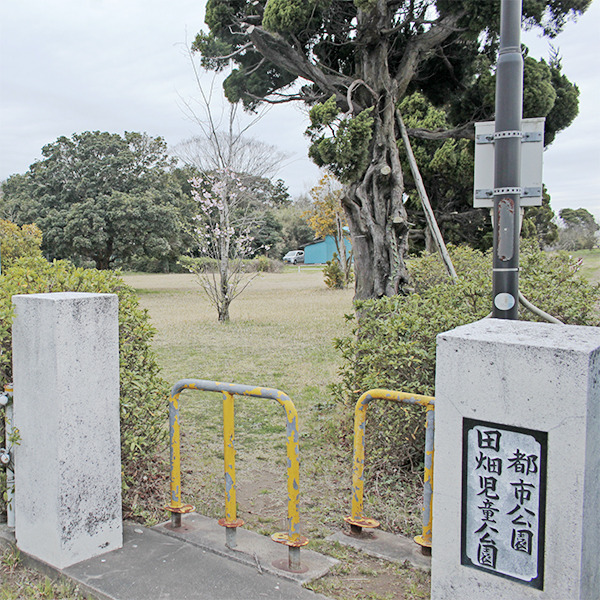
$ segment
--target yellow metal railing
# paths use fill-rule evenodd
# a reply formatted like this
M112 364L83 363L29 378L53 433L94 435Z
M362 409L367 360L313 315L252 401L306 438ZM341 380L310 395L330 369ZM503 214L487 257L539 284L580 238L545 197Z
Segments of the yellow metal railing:
M226 545L232 548L236 546L235 537L236 528L243 525L243 521L237 518L236 508L235 460L234 411L234 395L276 400L284 409L286 414L287 458L288 530L271 535L274 541L289 546L289 566L292 571L300 568L300 548L308 543L308 539L299 534L299 442L298 419L296 408L290 398L280 390L245 385L193 379L185 379L176 383L171 392L169 413L170 435L171 475L170 481L171 501L166 508L171 514L172 527L181 527L181 515L193 511L194 507L190 505L184 505L181 500L181 471L179 409L179 396L184 389L223 393L223 418L225 497L225 518L219 520L219 524L226 528Z
M423 549L430 549L432 544L432 505L434 449L433 445L434 427L434 397L381 389L373 389L362 394L355 405L354 436L352 514L344 519L349 523L354 534L360 534L363 528L371 528L378 527L379 523L374 519L363 516L364 486L364 479L363 474L365 461L364 442L367 407L372 400L379 399L410 404L417 404L426 408L425 469L424 482L423 519L422 534L413 538Z

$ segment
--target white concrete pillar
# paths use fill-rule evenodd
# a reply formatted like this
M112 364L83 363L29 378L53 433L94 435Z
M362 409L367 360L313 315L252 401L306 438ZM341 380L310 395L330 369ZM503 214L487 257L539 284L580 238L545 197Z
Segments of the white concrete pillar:
M91 557L122 546L121 482L119 409L118 299L116 295L67 292L13 296L15 315L13 331L14 422L22 438L15 452L16 502L15 535L20 549L58 568L63 568Z
M600 361L600 329L491 319L486 319L439 335L437 355L434 495L433 508L432 600L455 600L475 597L479 600L530 599L559 600L589 600L600 597Z

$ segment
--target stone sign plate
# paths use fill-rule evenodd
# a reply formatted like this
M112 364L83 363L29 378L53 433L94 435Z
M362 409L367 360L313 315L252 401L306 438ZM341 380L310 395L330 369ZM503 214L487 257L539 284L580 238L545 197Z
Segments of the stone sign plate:
M538 431L464 418L463 423L462 521L461 544L461 564L514 580L538 589L543 589L544 570L545 506L547 455L547 433Z

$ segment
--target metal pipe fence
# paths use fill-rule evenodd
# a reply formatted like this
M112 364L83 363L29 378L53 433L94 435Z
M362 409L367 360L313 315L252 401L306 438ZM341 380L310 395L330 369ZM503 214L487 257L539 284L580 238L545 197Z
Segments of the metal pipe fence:
M434 433L434 397L382 389L373 389L362 394L355 405L352 501L351 515L345 518L346 522L350 524L351 530L355 535L360 535L363 528L375 528L379 526L379 522L363 515L364 501L364 473L365 457L364 444L367 407L371 401L377 399L423 406L426 410L426 432L424 466L425 470L424 477L423 519L422 534L414 538L426 553L432 544L432 505L434 449L433 443Z
M289 569L294 570L300 569L300 548L308 543L308 539L299 534L299 436L297 411L291 399L284 393L276 389L195 379L184 379L174 385L171 392L169 411L171 475L170 481L171 501L165 509L171 512L171 525L176 528L181 526L181 515L193 511L195 507L181 502L181 466L180 445L179 400L181 392L187 389L209 392L221 392L223 399L225 506L225 517L219 520L219 524L226 528L226 545L232 548L236 547L236 528L244 524L242 520L237 518L236 506L235 451L234 418L234 395L275 400L284 408L286 416L287 486L288 499L287 510L288 531L276 533L271 536L274 541L289 546Z

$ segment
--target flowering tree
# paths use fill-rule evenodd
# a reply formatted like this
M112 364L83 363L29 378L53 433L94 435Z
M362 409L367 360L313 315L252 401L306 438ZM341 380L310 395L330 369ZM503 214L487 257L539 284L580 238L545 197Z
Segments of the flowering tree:
M198 206L198 213L194 218L196 222L196 233L202 254L216 262L217 270L208 268L200 262L188 258L181 263L196 274L203 289L211 302L217 309L219 322L229 321L229 307L232 301L244 291L254 277L243 279L243 259L251 256L253 239L249 232L255 221L249 212L248 192L239 175L226 168L220 168L205 176L191 179L192 195Z

